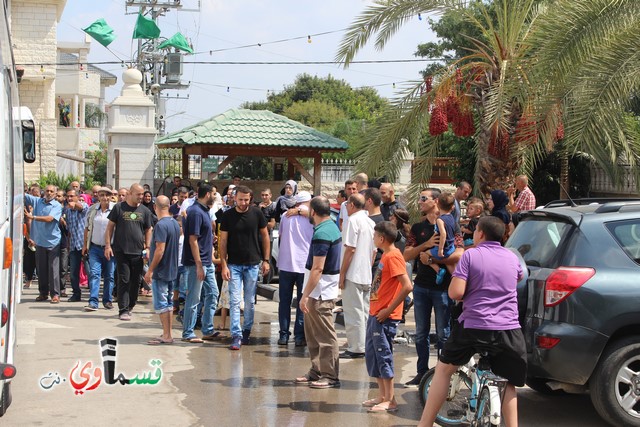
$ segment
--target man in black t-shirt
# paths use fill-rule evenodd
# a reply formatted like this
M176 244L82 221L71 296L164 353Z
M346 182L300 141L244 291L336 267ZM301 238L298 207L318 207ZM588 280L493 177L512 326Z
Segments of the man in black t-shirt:
M231 331L232 342L229 348L233 350L239 350L242 344L248 344L254 316L254 303L259 267L265 275L269 270L270 244L266 219L260 210L251 204L252 190L245 186L237 186L236 191L236 206L223 214L220 223L219 250L222 266L222 277L229 282ZM244 324L240 327L240 301L244 289Z
M417 274L414 281L413 299L416 326L415 345L418 356L417 367L417 375L411 380L405 383L405 387L417 387L420 383L422 377L428 370L430 342L429 337L432 308L435 313L435 323L438 340L437 347L441 349L449 335L450 330L451 304L447 291L451 278L447 272L443 284L436 285L436 271L428 265L429 259L428 249L438 244L439 240L434 227L428 220L424 220L412 226L406 242L404 257L407 262L413 262L417 260ZM436 188L426 188L420 194L418 204L421 214L425 215L436 203L436 199L440 196L440 190ZM458 249L445 261L455 264L461 257L463 249Z
M117 294L120 320L127 321L131 320L131 311L136 304L140 279L143 269L143 251L150 247L152 232L152 214L142 203L144 188L138 183L132 185L124 202L117 203L108 216L109 222L107 226L105 237L105 259L110 260L114 255L116 259L117 283ZM111 244L113 235L113 246Z

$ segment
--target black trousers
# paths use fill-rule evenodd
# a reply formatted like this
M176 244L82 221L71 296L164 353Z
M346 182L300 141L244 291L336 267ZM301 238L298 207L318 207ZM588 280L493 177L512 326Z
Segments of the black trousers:
M29 281L33 280L36 267L36 257L35 252L28 248L28 240L24 239L23 246L23 272L25 276L25 280Z
M51 248L36 246L36 258L38 278L39 290L40 295L43 296L50 295L51 297L58 296L60 292L60 277L59 270L60 266L59 262L60 250L59 245Z
M140 279L143 269L143 260L140 254L134 255L126 254L119 252L115 252L117 281L117 297L119 314L127 313L131 311L137 302Z

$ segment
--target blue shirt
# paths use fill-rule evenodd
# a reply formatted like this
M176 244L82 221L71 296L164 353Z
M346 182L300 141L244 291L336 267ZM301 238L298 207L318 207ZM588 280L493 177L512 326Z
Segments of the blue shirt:
M195 265L195 261L191 249L189 242L189 236L193 235L197 237L197 241L199 249L200 257L203 266L210 266L212 262L213 236L212 231L212 225L208 207L205 206L196 200L193 205L187 209L187 216L184 222L184 240L182 262L184 266L191 266Z
M51 222L46 222L34 220L31 224L31 237L38 246L46 248L52 248L60 244L61 236L59 225L59 221L62 214L62 206L54 199L48 202L43 198L39 198L25 193L25 206L33 206L33 215L38 217L47 216L52 216L55 220Z
M88 205L80 201L77 202L82 204L82 210L80 211L66 207L63 210L65 217L66 215L67 228L69 235L69 250L81 250L84 242L84 232L86 221L86 215L88 211Z
M176 220L171 217L162 217L153 229L153 233L150 251L150 260L153 259L156 248L156 242L165 243L165 249L161 261L156 267L153 272L153 280L172 281L176 279L178 274L179 241L180 237L180 228Z

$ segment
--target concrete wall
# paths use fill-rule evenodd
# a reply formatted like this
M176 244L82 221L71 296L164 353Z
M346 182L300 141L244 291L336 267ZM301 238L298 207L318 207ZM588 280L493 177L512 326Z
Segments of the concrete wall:
M19 85L19 93L21 105L29 107L34 115L37 131L37 160L32 164L25 164L25 178L27 182L34 181L41 174L56 170L56 133L55 110L55 81L56 73L55 66L45 66L33 65L24 67L25 71L22 81ZM36 63L56 63L56 35L58 18L67 0L33 1L25 0L19 1L13 0L11 4L11 29L15 60L16 64Z

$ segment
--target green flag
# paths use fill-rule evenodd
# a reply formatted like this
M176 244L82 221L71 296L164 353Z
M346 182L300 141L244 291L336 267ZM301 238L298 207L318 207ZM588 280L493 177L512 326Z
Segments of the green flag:
M170 38L161 43L158 47L160 49L165 48L171 46L189 53L193 53L193 49L189 45L188 41L186 40L185 36L178 32Z
M154 39L159 37L160 33L160 29L153 20L145 17L140 13L137 19L133 34L133 39Z
M112 28L107 24L105 20L101 18L97 20L88 27L83 29L84 32L88 34L97 41L101 44L106 47L116 38Z

